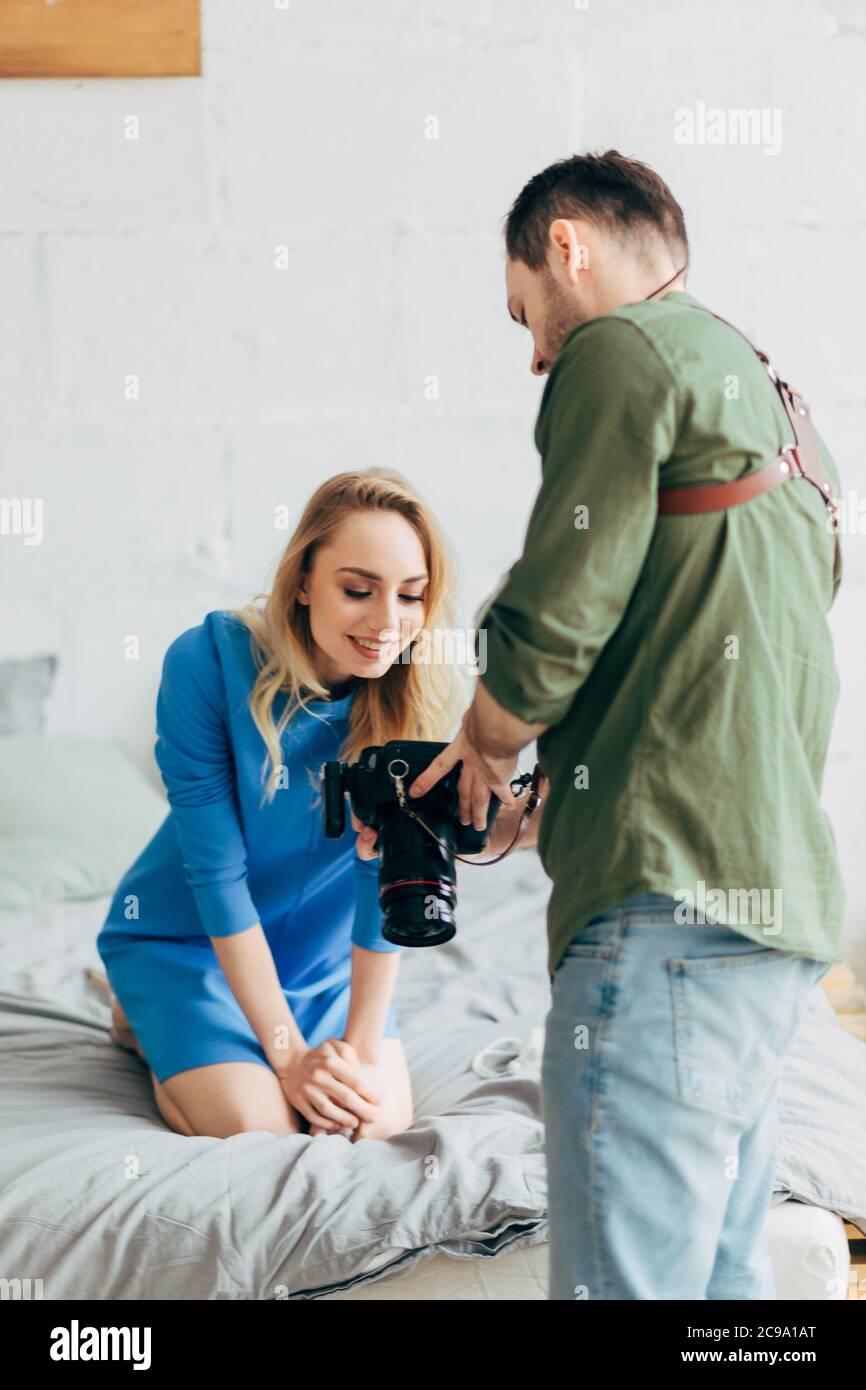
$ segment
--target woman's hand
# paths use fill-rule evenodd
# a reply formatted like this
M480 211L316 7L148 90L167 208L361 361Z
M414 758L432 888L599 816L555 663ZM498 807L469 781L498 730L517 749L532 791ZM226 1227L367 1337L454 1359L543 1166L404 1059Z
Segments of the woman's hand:
M374 828L365 826L356 816L354 811L350 811L353 828L359 833L356 843L356 851L361 859L370 860L378 857L378 851L373 847L377 838L378 833Z
M352 1045L347 1043L357 1059L355 1066L360 1088L383 1097L385 1092L384 1079L377 1064L360 1058ZM368 1108L365 1118L361 1119L356 1113L351 1116L354 1121L353 1132L349 1137L353 1143L357 1137L371 1137L368 1131L377 1123L384 1108L383 1102ZM310 1127L310 1134L333 1132L316 1123Z
M346 1128L357 1129L362 1123L375 1121L377 1108L382 1102L382 1093L369 1070L363 1068L355 1048L343 1039L329 1038L317 1046L292 1055L277 1073L284 1093L289 1102L311 1125L310 1133L335 1132Z
M399 1085L395 1076L393 1062L389 1070L383 1057L376 1060L359 1054L359 1070L364 1081L369 1088L375 1087L384 1098L381 1103L375 1106L375 1113L372 1119L361 1120L350 1136L350 1140L354 1143L361 1139L386 1139L395 1134L401 1133L410 1127L413 1117L411 1094L408 1079L404 1088ZM311 1127L310 1134L325 1132L317 1127Z

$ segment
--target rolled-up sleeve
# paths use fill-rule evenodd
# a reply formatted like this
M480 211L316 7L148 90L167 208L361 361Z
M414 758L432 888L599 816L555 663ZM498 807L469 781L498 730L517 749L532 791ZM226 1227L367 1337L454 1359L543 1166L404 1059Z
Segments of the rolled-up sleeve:
M181 634L169 647L164 658L156 710L157 740L154 753L165 785L186 874L205 933L212 937L232 935L256 924L260 918L250 894L247 878L247 850L239 818L233 755L222 709L221 672L213 642L205 624Z
M355 911L351 936L352 944L374 951L387 952L398 951L402 948L386 940L381 933L383 916L379 901L379 859L363 860L356 854L354 863L356 896Z
M676 439L678 408L673 378L653 347L633 322L604 316L583 326L563 349L548 380L536 426L536 443L541 455L542 482L529 519L522 552L479 619L486 646L478 645L479 675L499 705L524 722L553 726L563 717L621 619L641 572L656 521L659 466L670 456Z

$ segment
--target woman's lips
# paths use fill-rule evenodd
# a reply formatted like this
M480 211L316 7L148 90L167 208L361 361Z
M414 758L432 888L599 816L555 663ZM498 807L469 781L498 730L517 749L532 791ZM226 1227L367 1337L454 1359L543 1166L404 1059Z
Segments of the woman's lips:
M374 651L361 645L356 640L353 636L347 634L347 639L350 643L355 651L367 660L374 661L380 660L389 643L379 647Z

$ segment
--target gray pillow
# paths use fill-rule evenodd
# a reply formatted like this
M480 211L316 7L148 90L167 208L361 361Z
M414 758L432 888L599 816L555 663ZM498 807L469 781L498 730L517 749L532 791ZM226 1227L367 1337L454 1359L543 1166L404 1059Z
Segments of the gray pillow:
M0 735L40 733L44 727L45 717L44 706L53 686L58 660L53 654L34 657L0 661Z
M19 735L0 739L0 908L19 909L62 900L84 900L113 892L123 874L150 839L169 811L165 798L154 789L120 742L106 738Z

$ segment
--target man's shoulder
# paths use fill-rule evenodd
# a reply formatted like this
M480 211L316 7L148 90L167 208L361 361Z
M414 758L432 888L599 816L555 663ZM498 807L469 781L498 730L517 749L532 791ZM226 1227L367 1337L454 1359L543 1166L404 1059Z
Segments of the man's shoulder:
M727 337L734 329L694 296L683 291L675 291L658 300L649 299L621 305L579 325L565 341L564 351L576 346L581 340L606 341L624 351L637 350L641 341L658 347L673 339ZM737 333L741 342L746 341Z
M643 312L645 306L641 304L625 305L596 316L575 327L563 342L557 363L571 355L594 351L601 347L607 347L613 352L627 353L641 350L642 344L648 336L647 331L656 316Z
M575 369L578 361L598 355L601 370L621 363L625 370L631 365L637 370L660 370L666 373L671 384L685 391L701 389L709 374L715 382L720 370L746 376L762 389L765 379L763 367L748 339L736 325L718 316L693 295L677 290L658 300L646 300L620 306L587 322L572 333L563 346L563 375Z
M630 362L644 366L653 359L667 363L668 357L666 346L672 338L692 329L695 318L713 320L710 314L684 315L682 301L666 301L642 301L620 306L579 324L564 341L551 374L565 375L594 362L600 374L619 363L626 369ZM697 303L689 297L689 305Z
M645 381L657 378L660 385L671 385L669 354L659 350L658 341L646 327L651 316L640 313L644 306L636 304L623 306L580 324L565 339L549 374L539 407L539 421L552 410L556 413L555 401L568 402L575 390L592 396L607 395L613 380L622 383L639 378Z

